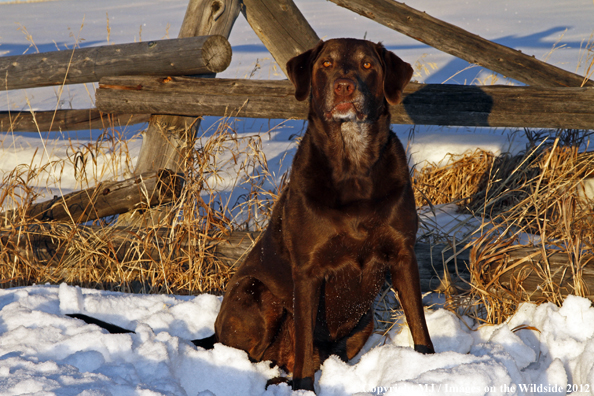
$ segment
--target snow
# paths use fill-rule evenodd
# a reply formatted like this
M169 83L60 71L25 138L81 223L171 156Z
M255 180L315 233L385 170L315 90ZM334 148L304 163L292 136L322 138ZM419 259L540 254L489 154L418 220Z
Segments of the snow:
M188 341L212 335L221 298L206 294L195 296L137 295L84 289L63 284L59 286L35 286L0 290L0 395L36 394L55 395L254 395L278 396L307 394L292 391L285 385L277 385L264 389L267 380L280 375L279 368L269 366L269 362L251 363L245 352L218 344L211 351L195 347ZM363 395L509 395L564 394L568 386L575 387L575 394L591 394L594 375L594 309L586 298L569 296L560 308L550 303L539 305L523 304L515 315L503 324L495 326L479 326L467 317L459 317L445 309L426 310L428 326L436 351L436 355L424 355L414 351L409 331L405 324L398 325L386 335L373 334L361 354L347 364L333 356L325 362L317 376L317 393L322 396ZM73 312L86 314L134 331L129 334L111 334L95 325L91 325L64 315Z
M275 396L304 395L308 392L292 392L285 384L263 389L267 380L281 374L266 362L252 364L245 353L219 344L209 352L193 346L189 340L210 336L221 298L207 294L196 296L134 295L85 289L60 284L0 290L0 395L258 395ZM385 336L373 335L360 355L347 364L332 356L316 375L318 395L511 395L594 394L594 310L587 299L569 296L561 306L524 304L506 323L496 326L480 326L469 319L438 308L425 313L437 354L423 355L413 351L407 326L397 326ZM160 39L177 35L187 4L187 0L61 0L48 2L0 3L0 56L109 44ZM407 4L483 37L523 51L569 71L583 72L583 47L593 30L594 4L591 0L548 0L513 2L506 0L409 0ZM318 0L295 0L321 39L347 36L380 41L415 67L415 80L428 83L487 84L519 84L458 60L330 3ZM49 188L46 194L66 193L81 187L71 162L56 162L73 156L73 150L94 143L102 131L55 132L49 134L17 133L0 135L0 178L22 164L51 165L40 184ZM413 165L442 161L447 153L461 153L478 147L495 153L522 150L527 140L512 130L396 125L392 127L406 145ZM297 145L290 137L304 130L302 121L238 119L232 122L240 137L261 134L270 169L278 180L289 165ZM273 79L284 78L255 34L240 15L229 39L234 50L231 66L219 77ZM92 84L65 87L63 91L55 87L1 92L0 110L20 111L87 108L93 105ZM451 236L463 236L479 224L456 212L450 204L424 209L422 234L437 229ZM133 166L140 149L142 124L120 131L130 150L130 163L117 163L118 150L105 150L96 157L95 179L108 179ZM109 334L98 327L64 315L80 312L131 330L136 334ZM228 176L217 187L230 193L238 189L229 168ZM207 117L202 125L206 137L219 118Z

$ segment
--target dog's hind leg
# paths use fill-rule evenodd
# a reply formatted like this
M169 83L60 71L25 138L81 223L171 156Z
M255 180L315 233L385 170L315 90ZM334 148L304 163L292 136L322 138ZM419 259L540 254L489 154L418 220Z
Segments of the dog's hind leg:
M262 282L255 278L245 277L230 286L225 295L219 314L215 323L215 333L218 341L226 345L246 351L251 359L255 361L260 361L266 350L272 343L279 330L283 317L283 306L282 301L272 294Z
M374 328L373 315L373 309L369 309L361 318L357 324L348 335L338 340L331 343L326 347L322 345L318 346L320 357L320 364L324 362L330 355L335 355L345 362L349 361L358 354L372 333Z

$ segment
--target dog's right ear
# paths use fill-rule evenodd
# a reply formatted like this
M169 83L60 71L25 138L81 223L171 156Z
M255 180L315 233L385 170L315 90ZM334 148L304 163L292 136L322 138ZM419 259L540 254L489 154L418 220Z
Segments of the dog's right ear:
M301 54L290 59L287 63L286 67L289 79L295 87L295 98L299 101L306 100L309 96L311 84L311 79L313 64L317 57L324 43L321 39L320 41L316 46L309 50L308 50Z
M384 92L387 102L392 105L396 105L401 103L403 98L403 90L410 81L413 75L413 69L411 65L401 59L393 53L389 51L380 43L376 44L377 51L383 61L384 69Z

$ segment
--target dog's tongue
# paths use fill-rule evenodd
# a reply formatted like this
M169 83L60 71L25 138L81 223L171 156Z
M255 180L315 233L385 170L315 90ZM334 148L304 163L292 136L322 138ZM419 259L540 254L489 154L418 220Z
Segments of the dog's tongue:
M334 107L334 111L341 112L345 112L353 108L354 107L352 103L342 103Z
M351 103L342 103L335 106L332 112L335 113L346 113L352 110L354 110L354 105Z

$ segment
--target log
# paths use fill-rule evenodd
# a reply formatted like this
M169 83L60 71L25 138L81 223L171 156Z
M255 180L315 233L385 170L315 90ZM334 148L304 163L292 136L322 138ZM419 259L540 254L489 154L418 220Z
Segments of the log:
M104 129L116 126L124 126L147 122L149 118L149 114L109 114L103 113L96 109L75 109L73 110L41 111L34 112L34 116L31 112L12 112L4 111L0 112L0 132L34 132L65 131L99 129Z
M507 253L507 261L503 270L498 266L498 282L504 289L511 290L523 289L522 298L527 301L541 301L547 297L545 293L556 289L564 297L573 293L574 276L572 269L572 262L566 253L553 251L546 251L548 265L551 277L542 276L547 265L542 256L542 249L529 247L519 247ZM594 256L588 255L581 258L582 272L581 276L587 289L587 297L594 302ZM522 264L515 264L530 255L531 259ZM496 286L496 292L501 293L500 286ZM536 271L540 267L542 271ZM547 284L552 281L552 285Z
M226 38L217 35L182 39L163 40L117 45L111 45L79 49L6 57L0 57L0 74L2 78L0 90L20 89L56 85L95 82L105 76L133 74L140 75L191 75L220 72L227 68L231 60L231 47Z
M289 59L304 52L313 47L319 42L319 38L292 0L243 0L242 12L247 21L274 58L283 72L287 75L286 64Z
M184 163L188 156L189 150L193 147L195 136L200 124L200 119L194 118L204 114L197 114L192 117L186 117L174 115L166 115L158 109L147 114L152 114L149 120L149 126L143 137L143 141L134 172L136 174L159 169L169 169L175 172L184 171ZM236 19L239 14L240 0L190 0L184 18L178 37L181 38L208 35L219 35L228 38ZM138 226L143 219L131 214L127 214L119 217L117 222L118 226ZM161 221L161 215L150 215L149 218Z
M160 262L165 248L169 248L171 229L167 228L153 229L134 229L115 227L83 226L79 225L74 233L71 225L42 223L22 227L17 230L0 231L0 252L4 249L10 260L16 251L22 256L32 259L39 265L56 265L67 256L69 242L79 246L91 238L101 238L109 240L115 258L121 262L125 261L134 242L143 241L142 259ZM206 239L206 249L211 251L213 256L229 267L239 267L263 232L234 231L215 239ZM422 292L432 291L440 287L443 274L442 251L446 245L417 244L414 248L419 265ZM185 238L176 245L177 250L171 259L181 256L192 245L204 244L204 240ZM459 258L459 268L464 281L468 282L469 278L468 272L461 262L468 259L468 254ZM452 275L456 274L453 259L447 264ZM63 236L59 239L56 235Z
M406 88L402 105L391 106L392 123L407 124L509 127L594 129L594 88L553 88L506 86L472 86L410 83ZM294 97L294 88L289 81L271 80L205 79L181 77L164 78L127 76L103 78L96 92L96 105L101 111L110 112L117 110L133 113L145 113L159 110L166 114L228 116L289 119L303 119L307 118L308 102L298 102ZM127 90L128 86L136 86L137 90Z
M128 256L131 243L139 241L145 242L144 258L159 262L162 258L163 249L170 246L171 228L139 229L134 229L123 227L108 227L88 225L76 225L74 229L72 224L54 223L39 223L6 230L0 230L0 253L3 247L10 254L9 250L18 251L25 257L32 257L39 265L57 265L68 253L68 243L72 242L77 245L91 236L108 240L112 246L118 260L123 261ZM260 236L261 232L235 231L216 239L193 239L188 237L181 239L177 250L171 259L182 255L188 247L206 243L206 249L212 248L213 255L230 267L239 265L244 259ZM72 236L81 239L73 241ZM150 238L146 237L150 232Z
M486 68L529 85L548 87L571 87L594 86L594 81L538 60L532 56L526 55L516 50L492 42L412 8L402 3L392 0L329 0L340 6L348 9L426 44L472 63Z
M32 205L25 212L24 217L41 221L64 221L74 223L81 223L134 210L143 210L150 207L174 201L180 194L183 183L183 176L167 170L161 170L156 172L148 172L132 178L121 181L111 181L99 183L96 187L67 194L61 197L55 197L51 200ZM0 214L0 218L7 224L13 222L14 218L22 214L11 211Z

